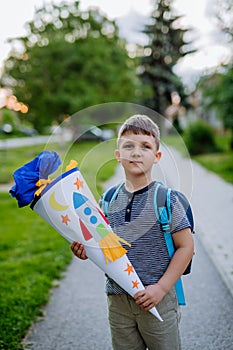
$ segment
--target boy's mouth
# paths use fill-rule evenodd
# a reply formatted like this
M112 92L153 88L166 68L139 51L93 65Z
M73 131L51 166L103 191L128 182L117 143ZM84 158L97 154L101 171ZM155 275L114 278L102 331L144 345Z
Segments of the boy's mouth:
M142 161L130 161L131 164L142 164Z

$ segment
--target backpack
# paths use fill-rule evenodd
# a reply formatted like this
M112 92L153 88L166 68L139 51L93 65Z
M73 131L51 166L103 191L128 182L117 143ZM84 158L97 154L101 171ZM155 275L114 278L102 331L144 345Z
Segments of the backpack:
M162 183L158 182L154 192L154 208L155 214L157 219L160 224L162 232L163 232L168 252L170 259L174 255L175 249L171 233L172 213L170 202L171 189L165 187ZM122 186L122 184L115 186L111 187L105 191L101 197L100 204L104 213L107 218L108 215L108 208L110 203L116 198L119 191ZM178 191L174 191L180 202L184 208L188 219L190 224L190 229L194 234L194 221L192 211L190 204L184 194ZM181 277L175 284L175 288L179 305L186 305L182 283ZM183 275L187 275L191 272L192 258L190 262Z

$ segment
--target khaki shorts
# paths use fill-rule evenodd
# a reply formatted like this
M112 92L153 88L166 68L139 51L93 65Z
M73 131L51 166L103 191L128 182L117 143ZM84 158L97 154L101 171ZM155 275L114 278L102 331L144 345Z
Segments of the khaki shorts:
M164 321L160 322L157 318L148 311L144 311L135 303L133 298L126 294L122 295L108 295L109 321L112 338L112 345L114 350L143 350L147 349L152 350L181 350L179 330L179 324L180 316L175 291L173 288L156 307Z

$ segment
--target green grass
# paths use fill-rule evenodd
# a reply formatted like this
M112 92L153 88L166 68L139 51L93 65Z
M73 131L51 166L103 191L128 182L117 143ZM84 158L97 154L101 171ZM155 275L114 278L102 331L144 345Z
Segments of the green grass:
M193 157L196 161L209 170L215 173L221 177L221 178L230 183L233 184L233 152L230 148L230 135L225 135L223 136L216 136L215 141L219 152L208 154L200 155Z
M233 152L230 148L230 136L223 135L225 136L216 136L215 140L218 148L219 152L194 156L191 158L204 166L208 170L213 172L229 183L233 184ZM164 139L164 144L172 146L185 155L185 148L182 144L183 142L176 136L169 136Z
M42 314L42 307L49 299L49 292L55 280L59 279L71 260L72 256L68 242L63 238L42 219L28 207L18 209L17 202L7 193L0 193L0 292L0 349L21 349L21 341L33 321ZM108 142L103 144L91 143L82 143L74 145L70 148L53 145L53 149L58 151L64 161L63 170L72 158L77 160L81 171L97 199L102 189L103 182L113 175L116 163L113 159L114 143ZM8 157L4 159L7 178L9 178L11 172L36 156L45 146L24 148L17 151L9 150ZM55 178L55 173L51 178Z
M170 136L162 137L161 142L161 143L166 145L167 146L171 146L173 147L185 157L189 155L187 148L184 141L182 137L177 135L168 135Z
M219 135L215 137L215 140L217 148L223 152L231 152L230 147L231 135L226 133L227 134L221 135Z
M209 170L215 173L221 177L221 178L230 183L233 184L233 152L227 152L225 153L216 153L203 155L199 156L195 156L194 159L195 160L203 166Z
M0 162L1 166L0 173L0 184L8 183L13 181L13 177L12 175L15 170L19 167L28 162L41 152L44 148L44 145L36 145L32 147L26 147L18 148L17 151L14 149L4 150L0 150Z
M60 236L44 221L35 213L31 211L29 207L18 209L16 202L7 194L0 194L0 220L1 224L0 233L0 308L1 312L0 325L0 349L19 349L18 344L28 328L37 315L40 315L41 306L48 301L49 293L53 280L61 277L61 273L65 268L71 259L71 253L69 249L69 244Z

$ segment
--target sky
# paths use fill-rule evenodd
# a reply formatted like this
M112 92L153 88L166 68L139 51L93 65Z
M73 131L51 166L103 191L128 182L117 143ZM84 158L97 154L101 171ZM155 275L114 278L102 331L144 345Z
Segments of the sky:
M174 5L180 15L184 15L183 20L183 24L194 29L193 36L195 48L198 48L198 52L188 56L180 62L177 68L177 73L185 78L191 75L199 74L199 72L213 67L226 60L230 54L230 50L224 42L223 38L216 30L216 26L212 9L214 0L174 0ZM46 2L52 2L52 0L7 0L0 2L0 69L2 68L3 62L8 56L10 49L10 45L6 42L8 38L12 38L27 34L23 24L32 20L36 8L41 7ZM98 6L110 19L117 19L135 11L142 15L149 15L151 8L151 0L80 0L80 8L85 9L91 6ZM53 0L56 3L60 3L62 0Z

